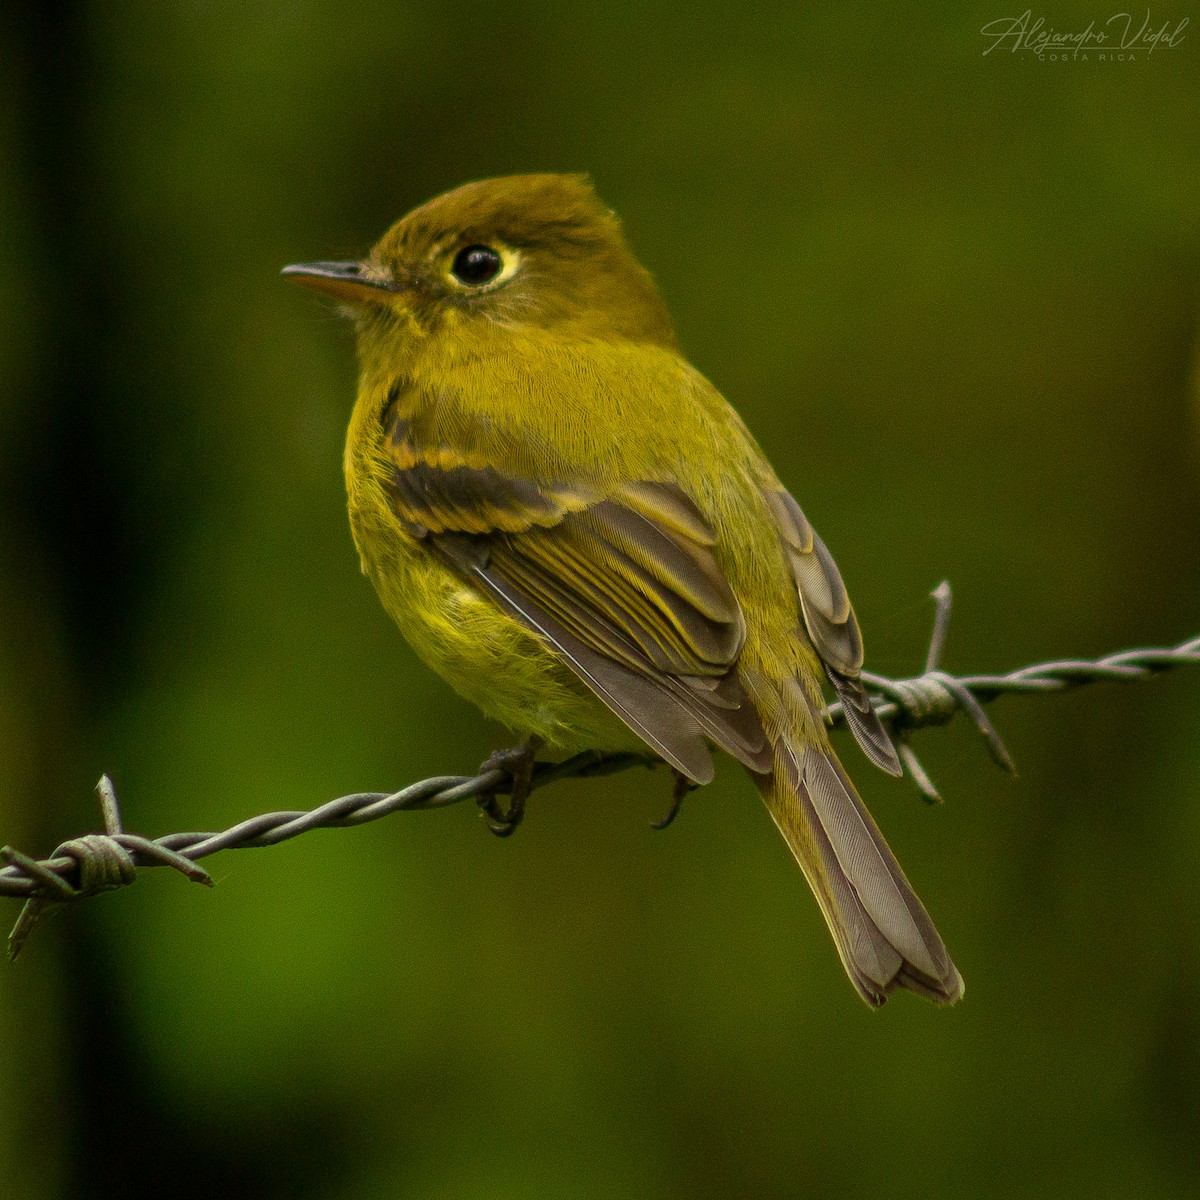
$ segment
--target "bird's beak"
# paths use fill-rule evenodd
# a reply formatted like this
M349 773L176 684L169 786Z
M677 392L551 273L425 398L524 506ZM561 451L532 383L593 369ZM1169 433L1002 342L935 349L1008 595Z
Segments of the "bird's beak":
M332 262L327 261L287 265L280 274L301 285L344 302L360 304L381 304L387 295L399 290L393 282L364 274L364 264L357 262Z

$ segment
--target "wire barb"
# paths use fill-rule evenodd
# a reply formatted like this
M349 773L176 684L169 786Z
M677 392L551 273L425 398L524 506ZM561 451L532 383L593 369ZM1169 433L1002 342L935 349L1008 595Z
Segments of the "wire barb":
M172 866L190 879L212 886L212 881L207 872L179 854L146 838L124 832L115 789L109 776L103 775L96 786L106 832L85 835L60 844L46 861L39 862L8 846L0 847L0 856L14 869L23 872L34 884L9 936L8 955L10 961L15 961L33 930L48 916L67 903L131 884L136 879L138 866L155 864ZM144 864L134 860L135 851L144 856ZM78 882L71 883L68 875L74 875Z
M513 787L513 771L488 763L475 776L441 776L419 781L393 793L365 792L339 797L311 810L259 814L220 832L169 834L153 840L124 831L115 789L107 774L96 784L105 830L61 843L47 859L34 859L9 846L0 847L0 895L26 900L9 939L9 957L14 960L40 921L60 906L132 883L144 866L169 866L191 880L212 887L212 879L196 861L219 851L274 845L315 829L357 826L397 812L440 808L497 794ZM1200 636L1173 647L1126 650L1095 660L1063 660L1024 667L1005 675L953 676L940 668L953 598L947 582L934 589L935 618L923 674L900 681L863 672L862 681L873 691L872 706L894 739L902 764L923 796L936 804L941 798L909 742L916 728L947 723L958 711L964 712L980 732L995 762L1008 771L1015 771L1012 760L981 706L1006 693L1025 694L1061 691L1091 683L1143 679L1178 666L1200 663ZM528 780L529 794L560 779L597 777L662 763L648 753L587 751L557 763L535 762ZM845 724L840 702L828 708L831 725Z
M910 735L913 729L921 726L946 723L959 711L964 712L982 736L994 762L1011 774L1016 775L1016 767L1005 745L970 688L961 680L940 669L941 656L946 642L952 606L952 591L948 581L942 581L930 594L935 603L935 617L923 675L914 679L897 681L862 671L861 679L896 707L885 722L904 767L927 802L939 805L943 799L911 747ZM883 720L883 706L873 700L874 706Z

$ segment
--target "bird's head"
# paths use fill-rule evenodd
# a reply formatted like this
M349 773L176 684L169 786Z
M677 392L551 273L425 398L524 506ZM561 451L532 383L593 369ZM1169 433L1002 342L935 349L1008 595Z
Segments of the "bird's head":
M470 183L431 200L399 220L362 261L305 263L284 267L284 274L298 283L331 296L350 308L364 333L403 325L422 335L498 327L546 329L567 338L625 339L675 347L675 337L667 310L651 278L626 245L618 219L599 200L587 179L579 175L538 174L497 178Z

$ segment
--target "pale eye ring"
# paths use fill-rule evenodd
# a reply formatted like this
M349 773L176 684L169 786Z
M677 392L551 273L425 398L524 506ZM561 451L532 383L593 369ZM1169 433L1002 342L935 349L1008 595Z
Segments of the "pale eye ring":
M469 287L479 287L491 282L500 274L504 266L504 259L500 252L493 247L481 244L472 244L461 249L454 258L451 268L451 273L458 282Z

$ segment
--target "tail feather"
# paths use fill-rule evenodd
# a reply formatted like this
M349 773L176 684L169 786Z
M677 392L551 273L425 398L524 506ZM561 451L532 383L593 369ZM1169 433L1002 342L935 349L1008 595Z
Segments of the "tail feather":
M782 739L777 746L774 773L755 777L771 815L799 863L821 907L851 981L869 1005L880 1006L897 987L907 988L939 1003L952 1003L962 997L964 985L935 927L830 748L817 746L795 749Z

